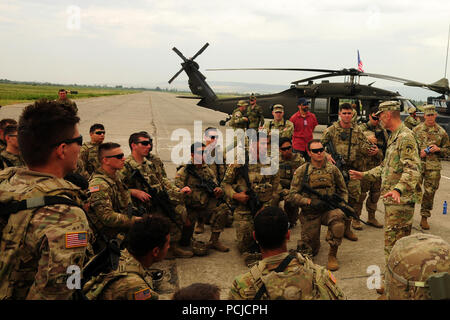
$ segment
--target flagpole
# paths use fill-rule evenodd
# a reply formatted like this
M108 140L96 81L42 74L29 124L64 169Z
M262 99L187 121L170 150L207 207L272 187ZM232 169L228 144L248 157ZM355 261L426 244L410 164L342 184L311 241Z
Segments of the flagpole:
M449 25L448 39L447 48L446 58L445 69L444 78L446 78L447 67L448 57L449 46L450 34L450 23Z

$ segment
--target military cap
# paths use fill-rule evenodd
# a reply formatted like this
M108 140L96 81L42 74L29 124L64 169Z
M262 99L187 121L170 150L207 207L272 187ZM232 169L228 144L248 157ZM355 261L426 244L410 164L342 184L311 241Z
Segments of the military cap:
M413 106L409 108L408 111L409 115L410 114L414 113L418 110Z
M299 98L298 101L298 105L309 105L310 103L307 99L303 98Z
M433 105L426 105L423 107L424 113L425 115L430 114L436 114L435 106Z
M400 111L400 102L396 101L386 101L381 103L380 104L377 112L378 113L374 114L378 116L381 113L385 111Z
M273 107L273 111L275 112L279 111L283 112L284 110L284 106L280 104L275 104Z
M248 103L244 100L239 100L237 104L237 106L248 106Z
M250 100L256 100L256 96L252 93L250 96Z

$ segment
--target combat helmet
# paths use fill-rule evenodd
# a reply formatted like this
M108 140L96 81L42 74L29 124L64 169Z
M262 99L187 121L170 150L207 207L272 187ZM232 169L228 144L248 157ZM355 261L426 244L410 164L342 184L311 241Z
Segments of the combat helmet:
M386 298L393 300L426 300L431 299L435 300L450 299L450 244L445 241L441 238L435 235L419 233L402 238L396 242L390 254L386 269L385 276Z
M208 254L209 252L209 244L203 241L198 240L192 237L191 239L192 249L193 253L198 256L204 256Z

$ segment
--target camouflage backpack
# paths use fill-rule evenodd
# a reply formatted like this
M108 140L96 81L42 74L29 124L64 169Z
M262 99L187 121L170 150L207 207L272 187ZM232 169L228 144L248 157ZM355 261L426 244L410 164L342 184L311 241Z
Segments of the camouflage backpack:
M11 167L0 172L0 193L0 230L1 234L0 255L0 299L24 299L34 278L38 265L29 265L33 258L33 253L23 248L29 223L37 209L48 205L61 204L82 207L72 186L69 182L49 185L45 182L23 187L19 190L6 190L2 188L2 183L12 178L18 170L25 170L15 167Z
M250 272L255 280L254 284L257 290L254 300L259 300L265 295L264 299L275 300L329 300L346 299L343 293L335 284L336 280L330 271L313 263L310 259L304 257L300 254L296 253L290 253L279 265L276 269L264 275L263 273L264 267L261 262L257 265L251 268ZM284 270L294 258L300 263L288 272Z

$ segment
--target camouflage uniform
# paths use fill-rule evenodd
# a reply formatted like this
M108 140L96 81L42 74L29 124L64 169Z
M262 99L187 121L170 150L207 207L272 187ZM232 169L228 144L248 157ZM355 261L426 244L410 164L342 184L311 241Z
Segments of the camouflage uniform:
M292 140L293 130L294 132L294 126L292 122L288 120L283 120L278 122L274 120L271 120L265 124L265 128L267 131L267 135L270 135L272 129L277 129L279 130L279 137L280 139L286 137Z
M300 206L302 210L300 215L301 227L301 239L299 246L306 249L305 253L316 255L320 247L320 230L322 224L328 226L328 231L326 239L331 247L337 247L341 244L344 233L344 213L339 209L320 212L308 205L308 199L317 199L316 195L311 195L306 192L301 192L303 181L305 177L306 169L309 165L305 183L318 192L324 195L331 195L335 193L347 201L348 197L347 189L342 175L337 167L328 162L324 161L322 168L317 168L312 165L304 164L296 170L293 177L289 194L289 198L296 206Z
M186 209L184 205L182 196L180 193L180 189L170 182L168 178L163 176L163 172L158 162L144 159L141 164L137 163L133 156L129 155L126 159L123 169L121 171L122 182L130 189L137 189L148 193L149 191L146 186L137 179L132 177L134 171L138 170L150 186L158 190L158 192L163 191L167 192L174 208L174 210L177 214L175 219L176 223L169 219L170 223L170 235L172 244L178 242L181 237L181 233L180 228L187 216ZM147 206L145 205L147 212L158 213L162 215L167 216L159 207L152 206L151 199ZM132 198L133 201L136 207L142 206L143 204L140 200Z
M449 138L445 130L439 125L436 123L433 127L428 127L424 122L414 128L413 132L415 135L419 145L419 151L425 149L432 144L434 144L441 148L440 152L436 153L429 153L425 158L421 158L422 171L423 193L421 208L421 216L427 218L431 216L431 211L433 207L434 196L439 186L441 175L440 171L442 167L439 158L442 157L446 157L450 155L450 143Z
M336 121L324 131L321 141L324 146L327 142L331 140L337 153L343 157L346 163L345 171L351 170L349 169L361 171L363 168L362 157L368 157L368 152L371 147L371 145L364 134L356 123L352 123L351 128L342 128L339 121ZM361 193L361 186L359 180L350 180L347 182L348 194L348 201L351 207L355 207L359 200ZM350 219L346 217L346 235L350 230ZM350 155L349 152L349 144L350 130L352 128L350 150Z
M5 150L1 151L0 156L0 161L4 162L3 163L3 167L6 168L12 166L19 167L23 167L26 165L25 164L21 156L20 155L16 155L9 152ZM1 168L1 164L0 166Z
M210 224L211 222L211 232L222 232L225 226L227 219L226 204L222 202L221 206L217 206L218 199L212 197L202 188L198 187L201 181L187 172L185 164L177 172L175 179L175 183L177 187L181 188L185 186L189 186L193 192L185 197L185 201L189 218L192 223L196 222L198 218L208 219L208 216L211 215ZM197 174L204 179L211 180L218 185L218 181L215 177L214 173L207 164L202 164L200 168L193 164L194 169Z
M167 178L167 174L165 170L164 165L161 159L157 156L153 154L149 153L147 157L145 158L148 160L153 164L156 171L165 178Z
M386 298L392 300L427 300L432 298L428 287L423 287L429 277L441 273L450 273L450 244L439 237L431 234L418 233L398 240L392 249L389 258L386 273ZM443 284L441 289L446 290L448 296L448 289Z
M77 113L78 111L78 109L76 103L69 99L70 98L61 99L59 98L55 101L60 103L66 105L68 105L72 106L75 110Z
M83 144L84 145L80 148L80 152L79 157L82 161L83 162L85 171L90 175L94 173L96 169L100 167L100 163L98 157L98 150L99 144L94 144L91 142L87 142Z
M6 142L0 139L0 152L1 152L6 149Z
M372 216L375 220L375 213L377 209L377 204L380 197L381 181L381 176L375 181L371 183L367 181L361 181L361 194L359 199L354 208L359 217L361 214L363 204L368 192L369 192L366 202L366 208L370 221ZM388 135L386 130L379 124L375 127L369 122L359 125L360 128L366 137L375 136L376 133L383 135L385 143L383 146L383 141L377 141L377 146L379 150L377 155L370 157L362 158L363 162L363 170L366 171L380 165L384 157L382 148L385 147L388 140Z
M129 190L121 180L118 173L113 177L109 176L101 167L94 172L89 182L90 199L89 197L90 208L88 213L95 227L95 231L100 232L110 239L116 238L119 233L126 233L135 221L135 217L132 216L132 204ZM105 244L97 236L97 242L95 247L95 251L102 249Z
M118 269L108 274L101 274L87 282L83 288L83 292L89 300L157 300L159 296L154 290L153 281L150 273L124 248L121 253Z
M414 204L420 201L421 193L417 188L420 177L420 162L416 140L412 132L402 123L389 137L384 161L378 166L368 171L364 172L363 179L368 179L375 182L380 176L382 180L381 191L383 195L395 189L400 190L400 204L397 204L391 197L383 199L385 207L385 256L386 262L394 244L399 239L410 234L412 225L412 220L414 212Z
M256 105L249 105L247 108L247 117L249 121L248 122L248 128L258 130L259 126L264 126L264 118L263 114L262 109L259 105L255 104Z
M421 124L421 120L418 118L415 119L415 118L410 115L406 118L405 118L404 122L405 126L412 130L417 126L420 124Z
M305 161L302 156L298 153L293 153L291 159L283 159L280 153L279 164L280 183L282 189L280 193L280 201L284 200L284 210L288 217L291 226L295 226L298 218L298 206L295 206L292 202L287 199L288 194L291 187L291 182L295 172Z
M263 282L267 289L266 293L262 296L262 300L344 300L346 298L343 292L336 284L336 280L332 273L324 268L315 264L309 259L297 253L295 258L291 261L282 273L282 276L278 276L273 270L287 257L287 252L272 256L262 260L248 272L235 278L229 292L228 300L252 300L258 291Z
M4 229L1 241L0 270L0 299L25 299L40 300L59 299L63 300L70 299L74 291L69 289L66 282L68 277L67 268L71 265L83 266L92 236L86 216L81 208L64 204L56 204L20 211L11 215ZM6 191L19 195L16 200L20 200L51 195L65 197L81 204L80 199L80 189L71 183L49 174L13 167L2 171L0 175L0 194L6 195ZM79 241L74 244L72 236L76 236Z
M222 185L226 195L236 206L234 213L234 218L236 230L236 236L238 244L238 248L241 253L248 252L254 244L252 232L254 231L253 221L253 217L248 206L233 199L233 194L249 190L239 169L244 165L231 164L227 169ZM248 164L248 171L249 179L252 189L256 194L264 207L271 206L277 206L279 201L280 183L279 171L274 175L261 175L261 169L265 166L257 162L257 164Z
M245 109L244 111L241 111L239 107L233 111L231 120L230 121L230 126L231 126L235 129L246 129L248 125L248 121L246 121L242 118L247 117Z

